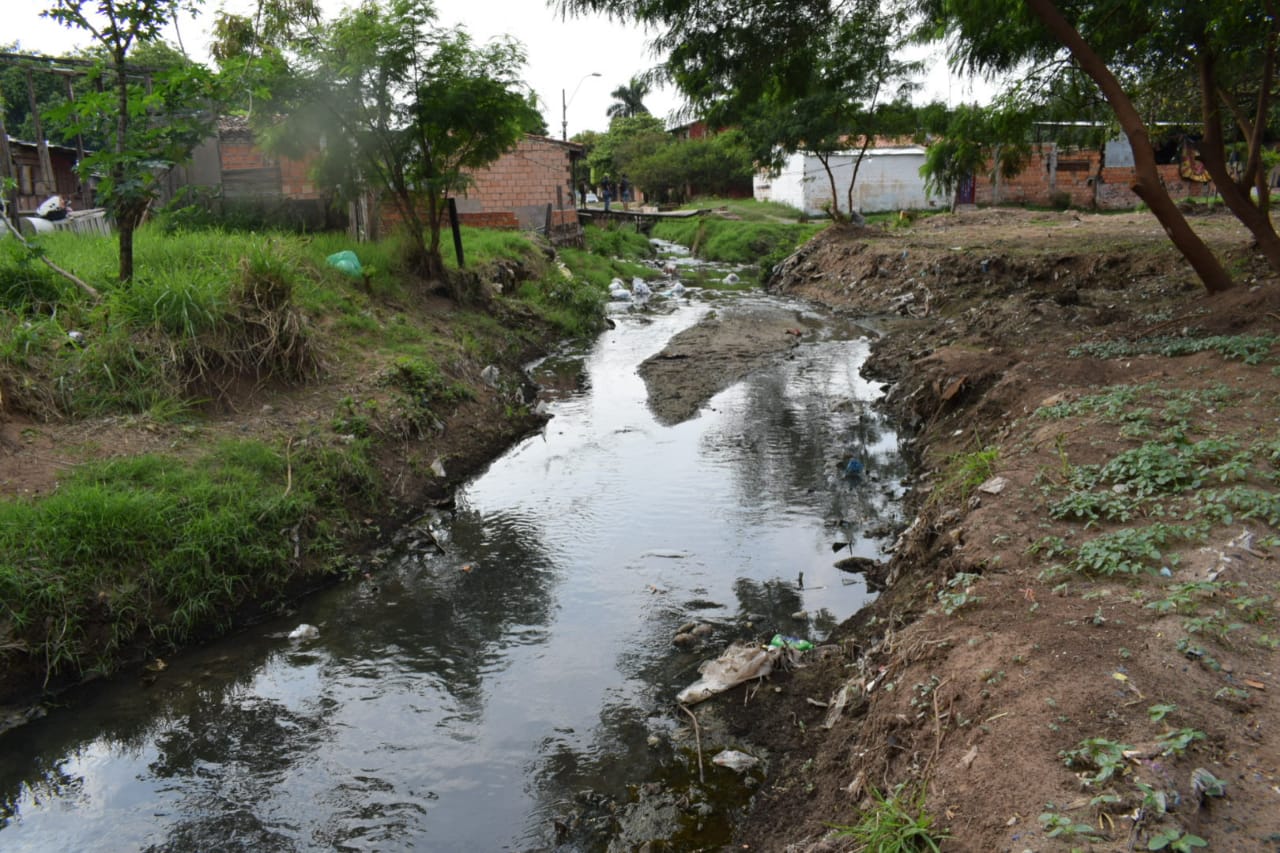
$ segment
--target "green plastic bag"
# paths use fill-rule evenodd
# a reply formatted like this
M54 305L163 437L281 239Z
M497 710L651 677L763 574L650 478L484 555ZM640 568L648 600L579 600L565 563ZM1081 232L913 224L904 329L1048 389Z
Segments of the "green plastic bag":
M363 278L363 269L358 257L353 251L347 250L332 254L326 259L329 266L333 267L353 278Z

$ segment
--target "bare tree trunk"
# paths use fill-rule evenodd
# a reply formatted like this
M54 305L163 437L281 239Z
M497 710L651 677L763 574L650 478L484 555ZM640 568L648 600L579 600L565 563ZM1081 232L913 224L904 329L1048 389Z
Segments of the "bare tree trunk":
M1027 6L1040 20L1052 36L1068 49L1080 67L1097 84L1113 110L1130 143L1135 161L1135 177L1131 188L1150 208L1169 236L1174 245L1191 265L1209 293L1213 294L1226 291L1234 285L1226 270L1186 221L1160 181L1153 151L1145 125L1127 94L1103 61L1059 11L1053 0L1026 0Z
M828 179L831 195L831 209L830 211L833 221L838 222L844 221L840 210L838 202L838 190L836 181L829 160L829 155L815 154L822 164Z
M1202 116L1204 133L1200 148L1201 159L1215 183L1224 203L1254 237L1260 250L1274 270L1280 271L1280 240L1267 214L1250 200L1247 187L1253 182L1247 173L1239 184L1231 177L1225 161L1222 121L1215 79L1215 57L1205 49L1200 49L1198 57L1198 68L1200 79Z

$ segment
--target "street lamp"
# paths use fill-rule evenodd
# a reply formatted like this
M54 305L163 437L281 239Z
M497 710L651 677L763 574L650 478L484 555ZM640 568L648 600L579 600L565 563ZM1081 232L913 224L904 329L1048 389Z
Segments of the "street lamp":
M567 108L574 98L583 82L590 77L600 77L603 75L598 72L592 72L582 77L575 88L573 94L566 99L566 90L562 88L562 140L567 142Z

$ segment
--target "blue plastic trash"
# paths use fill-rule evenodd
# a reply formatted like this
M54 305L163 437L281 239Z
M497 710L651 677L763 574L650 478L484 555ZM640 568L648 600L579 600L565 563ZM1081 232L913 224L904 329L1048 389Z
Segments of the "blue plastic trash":
M358 257L353 251L346 250L329 255L326 260L329 266L333 267L353 278L363 278L363 269Z
M845 467L845 473L852 476L860 475L864 470L864 466L862 462L855 458L851 458Z

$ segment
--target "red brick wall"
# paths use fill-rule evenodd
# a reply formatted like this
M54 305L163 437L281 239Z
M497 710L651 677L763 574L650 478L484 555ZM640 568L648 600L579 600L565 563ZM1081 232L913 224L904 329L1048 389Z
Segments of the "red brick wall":
M546 223L546 205L553 206L552 226L575 226L578 222L574 196L570 187L570 148L558 141L528 135L512 149L488 167L472 174L473 184L456 199L460 220L463 224L475 227L542 229ZM389 199L384 199L379 209L379 234L401 225L401 217Z
M526 136L512 149L488 167L472 173L473 183L458 199L459 211L467 214L495 211L515 212L523 227L535 227L544 223L546 204L575 208L571 179L569 149L562 144L539 137Z
M311 200L320 198L321 194L309 175L312 164L311 160L299 161L284 157L273 158L256 146L251 136L240 134L226 134L219 141L219 153L222 172L229 172L261 170L278 167L280 178L279 194L286 198L296 200Z
M976 189L976 201L980 204L1022 204L1052 206L1058 193L1067 193L1073 208L1132 209L1140 205L1140 199L1132 192L1133 169L1129 167L1101 167L1101 152L1094 150L1065 150L1048 143L1035 148L1027 167L1014 178L1001 178L995 182L979 179ZM1172 198L1176 201L1217 193L1214 185L1185 180L1180 175L1177 163L1157 166L1161 179Z

